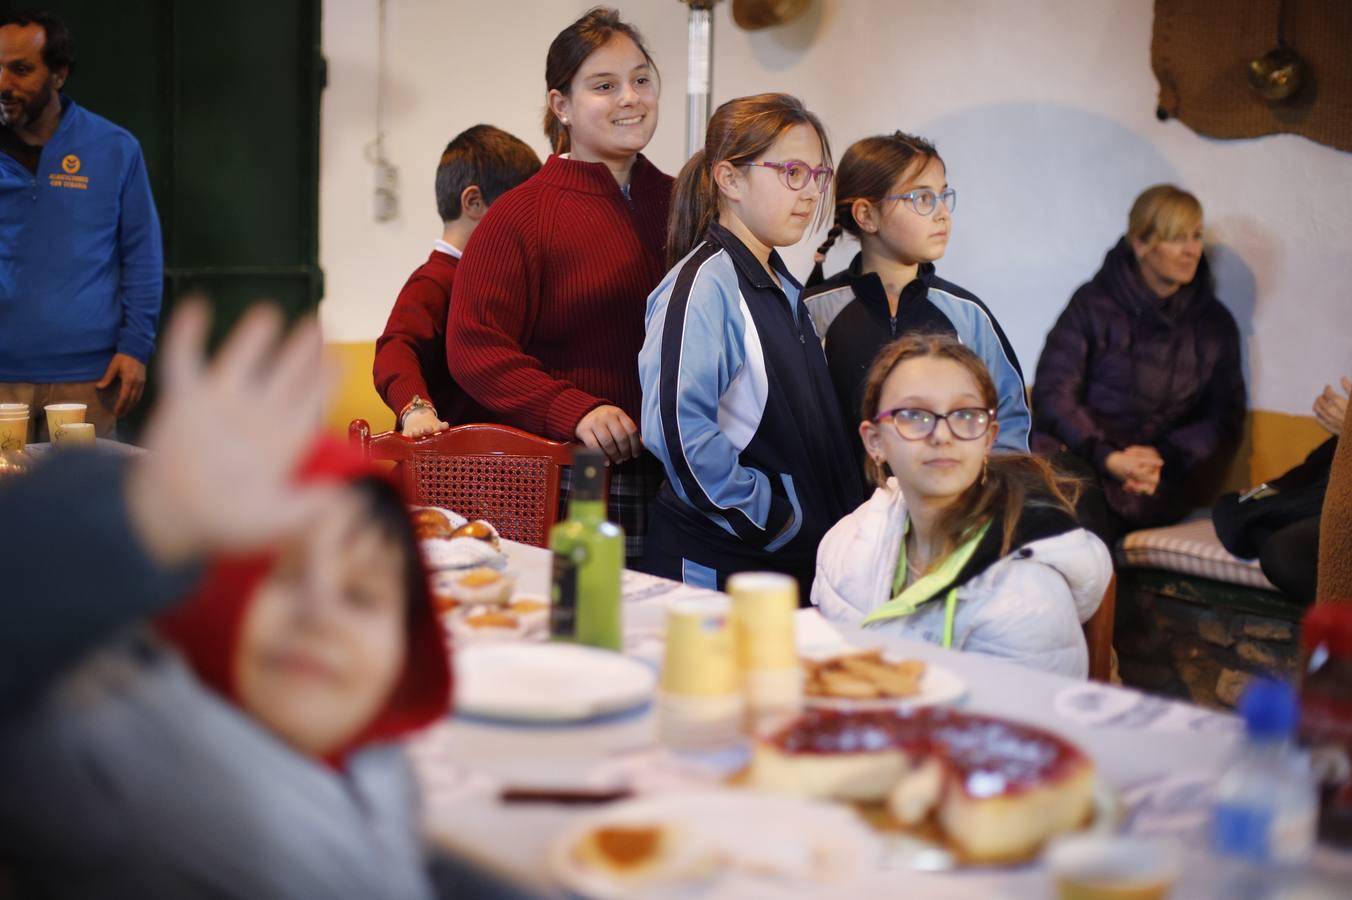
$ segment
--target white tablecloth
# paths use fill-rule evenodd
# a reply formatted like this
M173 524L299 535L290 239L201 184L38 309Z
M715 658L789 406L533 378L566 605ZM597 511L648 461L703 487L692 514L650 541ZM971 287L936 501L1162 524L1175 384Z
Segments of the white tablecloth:
M647 708L625 717L578 726L530 727L453 719L422 736L411 749L426 801L426 821L433 841L539 891L558 892L544 862L550 841L572 820L595 807L503 806L495 797L503 784L532 787L629 784L645 791L676 788L714 777L712 770L655 748L654 714ZM1175 898L1213 897L1217 870L1202 846L1210 786L1235 750L1241 727L1234 717L1105 685L1075 681L977 655L954 652L921 642L894 640L889 642L907 655L950 668L968 682L969 692L961 708L1004 716L1046 727L1077 743L1093 757L1104 782L1119 796L1126 831L1172 833L1185 846L1189 862ZM845 887L833 887L829 895L845 897L1045 898L1053 892L1044 868L1033 866L930 874L897 869L862 872ZM637 573L624 573L626 652L655 662L659 659L665 610L673 598L696 590ZM513 543L506 550L520 576L519 591L546 593L550 554ZM1352 877L1347 857L1322 853L1316 868ZM823 895L821 890L787 887L777 897L793 898ZM844 637L869 644L860 630L844 630Z

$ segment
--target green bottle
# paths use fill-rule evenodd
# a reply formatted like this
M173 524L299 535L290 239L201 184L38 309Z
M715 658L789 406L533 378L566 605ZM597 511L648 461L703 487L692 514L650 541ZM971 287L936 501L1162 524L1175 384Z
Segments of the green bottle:
M605 457L601 450L577 448L572 469L572 487L567 518L554 526L550 534L550 548L553 553L551 600L551 637L617 651L622 650L621 595L621 577L625 554L624 534L620 527L606 520L606 498L603 492Z

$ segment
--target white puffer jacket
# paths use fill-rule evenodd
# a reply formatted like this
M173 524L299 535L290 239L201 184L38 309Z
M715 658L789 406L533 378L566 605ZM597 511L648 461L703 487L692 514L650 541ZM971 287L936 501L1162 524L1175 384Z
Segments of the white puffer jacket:
M1081 625L1097 610L1112 574L1111 556L1103 543L1091 533L1079 528L1025 543L958 585L952 648L984 653L1028 666L1075 677L1087 677L1089 656ZM906 515L905 499L893 480L828 532L820 544L811 599L826 619L859 626L867 615L890 600ZM946 590L905 616L878 621L868 626L870 630L943 644Z

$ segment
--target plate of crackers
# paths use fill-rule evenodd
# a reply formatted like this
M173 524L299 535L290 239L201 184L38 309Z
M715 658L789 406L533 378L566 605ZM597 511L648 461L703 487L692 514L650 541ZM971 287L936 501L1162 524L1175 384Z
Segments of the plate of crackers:
M803 655L805 705L844 710L895 710L954 703L966 694L967 683L953 671L921 660L898 658L881 649L863 649L826 655Z

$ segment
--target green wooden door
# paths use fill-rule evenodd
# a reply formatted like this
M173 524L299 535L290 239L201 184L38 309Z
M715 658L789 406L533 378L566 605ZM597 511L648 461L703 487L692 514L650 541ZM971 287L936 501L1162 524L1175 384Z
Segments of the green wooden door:
M214 335L218 338L249 304L261 299L275 301L293 318L316 307L324 283L318 263L318 172L320 95L325 81L320 48L321 0L234 0L208 4L195 0L0 0L0 11L41 5L65 19L75 39L77 64L66 90L77 102L131 131L142 144L163 229L166 273L165 321L171 315L174 299L196 289L210 296L217 311ZM152 391L127 425L133 434L153 398Z

